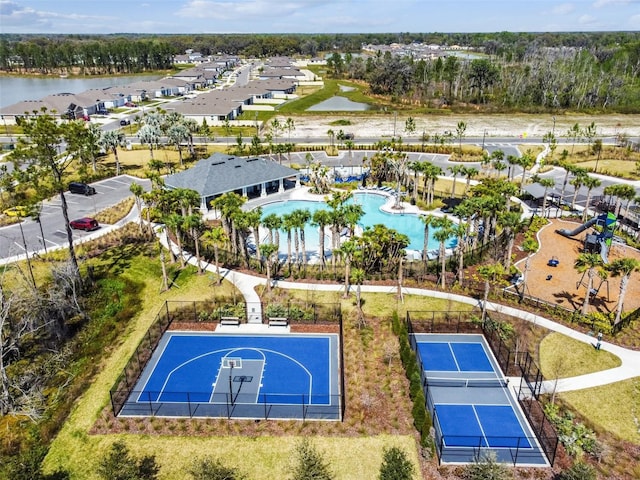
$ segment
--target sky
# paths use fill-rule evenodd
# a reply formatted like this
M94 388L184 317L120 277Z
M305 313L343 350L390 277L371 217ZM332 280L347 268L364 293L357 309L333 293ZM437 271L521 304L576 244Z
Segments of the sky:
M66 33L155 33L164 34L187 33L351 33L402 32L495 32L640 31L640 0L580 0L566 1L534 0L0 0L0 33L34 33L43 34Z

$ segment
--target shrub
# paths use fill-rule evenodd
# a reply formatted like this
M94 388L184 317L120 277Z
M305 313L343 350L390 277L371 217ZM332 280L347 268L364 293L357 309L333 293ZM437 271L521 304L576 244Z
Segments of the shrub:
M591 466L583 462L575 462L570 469L561 472L556 478L559 480L596 480L597 477L595 469Z
M461 477L466 480L485 480L489 479L494 480L508 480L513 478L511 470L504 465L497 462L494 454L492 453L476 460L476 462L465 467Z
M242 480L247 477L243 474L239 473L237 469L225 466L218 460L210 456L206 456L200 459L196 459L188 470L188 472L194 480Z
M380 467L379 480L410 480L413 478L414 470L413 464L409 461L405 452L401 449L397 447L393 447L389 449L385 448L383 455L383 462Z
M159 468L156 463L155 456L151 455L137 458L131 455L126 445L121 441L117 441L112 446L109 452L100 460L97 472L100 477L106 480L157 480Z
M328 464L321 454L315 448L306 437L296 445L295 451L296 455L295 463L292 469L292 473L291 480L332 480L334 477L330 469Z

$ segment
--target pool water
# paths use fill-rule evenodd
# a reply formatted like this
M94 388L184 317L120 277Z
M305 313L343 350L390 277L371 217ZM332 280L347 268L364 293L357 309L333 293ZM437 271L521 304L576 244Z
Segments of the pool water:
M360 227L372 226L378 224L382 224L401 233L406 234L410 241L407 250L422 251L424 240L424 225L417 215L405 213L392 214L382 211L381 207L390 199L386 196L374 193L362 193L358 192L346 203L356 203L362 205L364 214L359 223ZM323 202L299 200L290 200L267 204L262 207L263 217L271 214L275 214L281 217L298 209L308 209L312 216L315 211L323 209L330 211L330 207ZM308 252L317 251L319 242L319 228L309 225L305 229L305 245ZM440 243L433 238L435 228L430 227L429 232L428 250L437 250ZM280 252L286 251L287 246L286 233L280 233ZM455 246L456 238L451 238L446 244L447 249ZM325 240L325 248L330 248L330 240L328 236ZM266 231L261 237L261 241L267 241ZM325 231L328 235L331 231L327 227Z

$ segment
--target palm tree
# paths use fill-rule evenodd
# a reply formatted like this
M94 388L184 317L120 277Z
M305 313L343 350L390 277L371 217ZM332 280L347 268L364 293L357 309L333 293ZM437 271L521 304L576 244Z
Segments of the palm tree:
M478 267L478 273L484 281L484 292L482 308L482 322L484 323L486 316L487 304L491 283L495 281L503 275L505 274L504 266L499 262L492 264L482 265Z
M500 175L500 171L506 168L504 161L505 156L504 151L499 149L492 151L490 157L493 168L498 172L498 178ZM500 168L497 166L500 165Z
M365 279L365 273L364 269L360 268L353 268L351 273L351 277L352 283L356 283L356 306L361 316L362 314L361 288L361 286Z
M222 284L222 277L220 274L219 249L228 242L228 238L222 226L216 226L206 231L203 235L202 240L205 245L213 247L214 253L214 259L216 266L216 272L218 279L218 284Z
M561 167L565 169L565 176L563 181L563 185L560 196L562 201L564 198L565 191L568 183L568 181L569 175L574 174L581 168L577 166L566 162L561 163Z
M313 213L312 220L313 224L319 228L319 251L321 262L321 270L326 266L325 249L325 230L326 226L330 224L331 220L331 213L327 210L321 209L317 210Z
M189 139L190 133L188 128L184 124L178 123L170 126L167 130L166 134L170 143L176 146L179 154L179 161L181 166L183 165L182 144L184 141Z
M424 188L423 195L423 200L425 200L424 195L426 190L427 196L426 201L429 205L433 203L434 199L435 186L438 176L443 174L442 168L436 165L425 162L424 167L422 171L423 175Z
M593 287L593 280L597 273L604 263L600 255L595 253L580 253L574 263L574 267L578 272L582 273L586 272L588 277L587 288L581 312L583 315L587 315L588 311L590 298Z
M197 265L198 274L203 274L203 269L202 264L200 256L200 237L202 226L202 219L200 213L193 213L183 218L183 227L189 234L192 238L194 242L195 254Z
M574 210L575 208L575 204L580 188L584 185L584 180L587 176L587 172L584 170L577 172L575 177L569 182L574 186L574 191L571 204L571 209Z
M456 251L458 261L457 272L457 280L459 284L462 284L464 277L464 255L466 250L466 246L465 237L467 233L467 223L462 223L455 224L452 229L452 233L457 238Z
M506 271L509 271L511 264L511 258L516 235L522 226L520 215L518 212L513 212L508 211L500 213L498 217L498 222L504 230L507 242L507 246L504 253L503 263Z
M271 291L271 278L272 274L271 272L272 258L273 254L278 251L278 245L271 243L266 243L262 245L261 253L264 257L266 264L267 286L267 291Z
M276 213L272 213L262 218L262 225L267 229L268 233L268 237L267 242L272 243L279 245L279 230L282 225L282 218L275 214Z
M440 284L443 290L446 286L446 252L445 243L452 235L454 223L446 214L444 217L440 217L434 222L434 226L438 228L433 235L435 239L439 242L439 257L441 265Z
M353 258L358 249L357 243L352 239L342 243L340 247L336 253L340 255L344 262L345 268L345 287L344 298L348 298L349 294L350 284L350 275L351 277L350 269Z
M553 178L545 177L535 177L535 181L543 187L544 187L543 199L542 212L542 216L546 216L547 196L548 189L555 186L555 181Z
M438 217L430 214L427 215L420 215L419 218L424 225L423 249L423 253L422 257L426 267L428 262L428 258L427 254L428 252L429 230L429 226L434 225Z
M601 185L601 181L598 178L586 175L583 181L584 185L587 189L587 194L585 206L585 209L583 210L582 221L586 221L591 200L591 193L593 189L598 187Z
M256 248L256 257L261 261L262 257L260 249L261 248L260 241L260 235L259 228L262 221L262 207L258 207L250 211L246 212L246 219L249 227L251 228Z
M522 244L522 250L528 254L525 261L525 265L522 278L523 293L526 285L528 272L530 268L530 259L533 253L537 251L539 246L538 242L532 238L526 238Z
M465 189L463 195L467 196L470 187L470 183L472 178L478 175L479 171L476 168L472 167L464 167L462 172L463 174L466 178L466 182Z
M331 129L329 129L328 131L327 129L327 134L329 137L329 145L333 150L335 137L335 132Z
M616 326L621 320L621 318L630 277L632 273L640 270L640 261L633 258L620 258L615 260L608 265L607 269L611 272L612 276L621 276L619 296L614 323Z
M116 167L116 176L120 175L120 164L118 154L118 147L124 147L126 142L126 136L122 132L115 130L108 131L104 131L101 136L99 143L105 150L111 151L114 155Z
M154 148L160 143L161 133L159 127L149 124L145 124L138 132L138 137L141 144L148 144L150 152L150 158L154 160Z
M143 234L143 229L142 206L142 197L144 190L142 186L134 182L130 186L129 191L134 195L136 207L138 212L140 233Z
M453 183L452 188L451 195L450 199L455 197L456 184L457 176L465 171L465 166L463 165L458 164L447 168L452 173L453 177Z
M519 162L519 158L516 156L512 155L508 155L506 160L507 160L508 169L507 170L507 181L512 181L514 176L515 168L514 168Z
M463 137L464 137L467 127L466 123L463 121L459 121L456 127L456 137L458 138L459 144L459 154L461 158L462 156L462 145L461 147Z
M286 232L287 238L287 263L289 275L291 274L292 266L292 230L294 230L296 221L295 217L292 212L288 214L284 214L282 218L282 229Z
M179 259L181 268L185 267L181 236L181 230L183 223L184 217L177 213L170 213L163 218L163 222L167 227L170 231L174 233L179 253Z
M162 284L161 291L163 292L169 290L165 255L164 248L158 237L157 243L159 248L159 257L161 265L162 277ZM166 233L166 227L167 226L163 225L158 228L158 233L163 234L161 233Z
M535 163L535 159L531 153L531 151L527 150L524 155L520 158L518 163L522 168L522 174L520 186L520 190L523 191L524 185L525 183L527 170L532 167Z
M311 219L311 214L309 210L305 209L300 209L295 211L298 224L299 224L299 230L300 242L302 257L302 263L306 266L307 262L306 247L305 228L307 224Z

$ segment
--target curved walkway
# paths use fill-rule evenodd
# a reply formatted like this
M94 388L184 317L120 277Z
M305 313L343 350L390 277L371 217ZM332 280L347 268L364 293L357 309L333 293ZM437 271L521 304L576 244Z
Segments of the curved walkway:
M629 379L640 376L640 351L635 351L602 341L601 349L609 352L619 357L621 361L621 366L602 371L564 379L546 381L543 387L544 391L550 393L577 390L595 387ZM495 303L487 303L488 310L501 313L521 319L562 334L584 343L594 344L594 338L561 324L532 313ZM261 277L222 268L220 273L240 290L248 304L260 305L260 299L256 291L256 287L266 284L266 279ZM482 302L473 298L451 293L424 289L403 287L403 293L449 300L480 307ZM333 284L322 284L280 281L274 281L272 285L287 289L326 291L343 291L343 285ZM392 293L396 291L396 286L362 285L361 291L367 293ZM256 323L261 321L261 312L257 310L247 322ZM215 272L215 266L208 263L202 267L208 271ZM196 266L196 259L185 251L189 255L188 262ZM162 243L166 245L166 236Z

